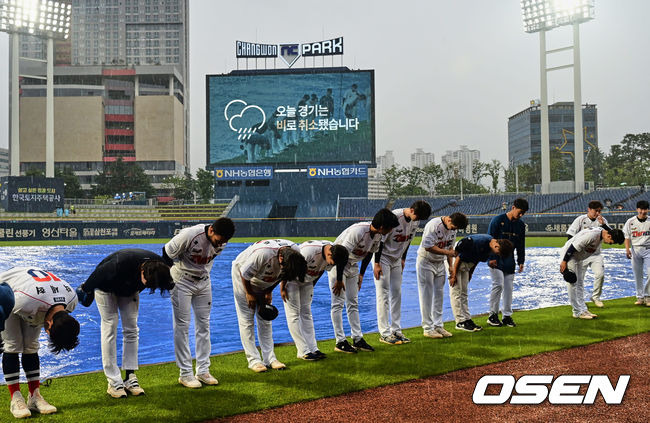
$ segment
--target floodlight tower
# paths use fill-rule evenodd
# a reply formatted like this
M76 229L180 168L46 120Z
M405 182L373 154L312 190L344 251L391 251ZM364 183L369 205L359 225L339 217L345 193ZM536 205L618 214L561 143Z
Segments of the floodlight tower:
M547 79L547 72L573 67L574 85L574 150L575 172L575 192L584 192L583 122L582 117L579 24L594 19L594 0L521 0L524 30L529 33L539 32L540 36L541 108L540 112L541 138L541 159L542 193L549 193L550 187L550 152L548 110ZM573 46L547 50L546 41L546 31L565 25L573 25ZM573 64L558 66L550 68L546 67L546 55L556 53L573 49Z
M19 34L31 35L47 40L46 103L46 177L54 177L54 106L53 83L53 39L67 39L69 34L72 6L71 0L56 1L46 0L0 0L0 31L10 33L12 40L10 52L12 62L11 71L11 118L10 167L12 176L18 176L20 172L19 145Z

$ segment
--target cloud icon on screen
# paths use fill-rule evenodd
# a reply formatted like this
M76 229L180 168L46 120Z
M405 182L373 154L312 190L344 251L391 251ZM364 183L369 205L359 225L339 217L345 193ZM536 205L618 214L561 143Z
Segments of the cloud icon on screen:
M240 99L236 99L229 102L224 109L224 117L228 122L231 130L238 133L238 139L243 140L248 139L263 125L266 120L265 112L258 105L250 105L246 102Z

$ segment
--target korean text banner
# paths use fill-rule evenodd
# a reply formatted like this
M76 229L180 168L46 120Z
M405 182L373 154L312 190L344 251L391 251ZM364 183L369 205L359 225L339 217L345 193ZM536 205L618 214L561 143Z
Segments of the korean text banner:
M215 167L214 170L215 179L218 181L245 180L250 180L273 179L273 168L269 166L256 166L254 167Z
M374 71L309 71L285 73L267 72L207 76L207 166L213 169L222 165L258 164L265 165L366 164L374 164L375 152L374 121Z
M308 166L308 178L366 178L368 174L366 165L322 165L318 166Z

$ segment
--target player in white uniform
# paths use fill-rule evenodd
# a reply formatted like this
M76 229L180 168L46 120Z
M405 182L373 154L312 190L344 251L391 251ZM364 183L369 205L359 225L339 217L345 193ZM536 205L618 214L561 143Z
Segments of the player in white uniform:
M569 240L582 230L595 227L601 227L602 224L607 225L607 221L601 214L603 206L599 201L591 201L588 205L588 209L587 213L576 218L566 232ZM586 268L591 267L594 276L593 289L591 294L591 298L595 306L600 307L605 306L600 299L602 291L602 287L604 278L604 263L602 253L599 245L596 251L582 262L584 267L583 272L586 273Z
M431 206L424 201L418 200L412 204L410 208L392 210L398 219L398 224L389 235L385 236L374 256L373 263L374 270L373 272L376 290L376 302L377 318L380 342L393 345L409 343L410 339L403 335L400 322L401 314L401 296L402 274L405 265L406 257L411 241L419 225L420 221L428 219L431 213Z
M421 243L418 252L416 267L418 286L419 301L422 321L423 335L430 338L452 337L452 334L444 329L442 320L444 287L446 279L445 259L451 268L453 259L457 254L453 247L457 229L466 229L468 222L467 217L458 211L448 216L434 218L427 223L424 229Z
M318 350L311 311L314 286L325 271L329 271L335 266L341 280L348 258L348 252L344 247L325 240L304 241L300 246L300 252L307 262L307 270L304 283L300 283L298 280L282 281L281 290L288 327L297 349L297 357L309 361L313 361L325 358L325 354Z
M214 258L222 252L235 230L234 224L230 218L219 218L211 225L199 224L182 230L163 247L163 257L171 267L170 272L176 286L171 292L174 321L174 343L176 362L180 370L179 383L189 388L201 388L201 382L210 385L215 385L219 382L209 373L211 345L210 336L210 315L212 300L210 273ZM192 357L189 344L189 329L192 308L195 316L196 368L196 377L192 371Z
M582 230L574 237L568 240L563 247L560 254L562 258L560 266L560 270L567 282L569 301L573 310L573 317L583 319L594 319L597 315L588 311L584 296L584 275L585 267L583 263L588 257L595 253L599 249L601 242L609 244L617 243L621 245L624 241L624 237L622 231L605 227L600 228L591 228Z
M232 276L233 290L241 340L248 363L249 368L258 373L267 371L267 365L278 371L287 367L275 357L272 335L272 322L261 317L259 313L256 319L256 310L265 305L272 303L272 291L276 285L282 281L298 279L299 283L304 283L307 265L297 244L289 240L275 239L273 240L261 240L250 246L239 254L232 264ZM255 344L255 319L257 323L258 338L262 354L261 358Z
M335 244L344 246L349 251L349 259L344 271L342 280L337 279L336 269L332 269L328 272L329 284L331 292L331 315L336 341L335 351L350 353L355 353L359 350L371 352L375 349L364 340L360 322L358 306L358 293L361 287L364 273L374 253L379 247L382 237L390 233L399 223L397 217L388 209L381 209L374 217L372 222L362 222L354 224L343 231L336 239ZM345 304L353 342L351 346L347 340L343 326L342 313ZM363 261L360 272L358 265L359 261Z
M51 351L56 354L63 350L70 350L78 346L79 323L68 313L75 309L78 300L75 292L69 284L52 273L38 268L17 267L0 274L0 283L5 282L13 289L15 304L5 323L5 327L1 334L5 349L2 362L3 372L11 397L10 411L17 418L24 418L30 416L32 411L44 414L56 413L57 409L45 401L40 393L40 363L38 354L40 329L44 328L49 337ZM20 360L28 382L29 396L26 404L20 392L19 381L20 368L19 363L19 354L23 354Z
M636 305L645 305L650 307L650 222L648 219L648 211L649 205L648 201L642 200L637 202L637 215L627 220L624 226L623 230L625 238L626 257L632 260L632 266L636 284ZM647 278L644 287L643 274L645 268Z

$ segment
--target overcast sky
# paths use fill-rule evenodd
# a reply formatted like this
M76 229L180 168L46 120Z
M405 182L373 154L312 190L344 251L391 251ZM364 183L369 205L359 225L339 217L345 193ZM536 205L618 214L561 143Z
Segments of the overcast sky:
M408 164L409 154L419 148L435 153L436 163L445 151L463 144L481 150L481 160L498 159L507 163L507 118L529 106L529 101L540 97L539 78L539 35L523 32L519 0L423 0L403 2L347 0L314 1L258 0L224 1L190 0L190 82L191 166L193 170L205 166L205 75L226 73L236 68L235 40L269 43L302 43L343 36L345 41L343 65L353 69L375 69L376 146L378 155L393 149L400 164ZM650 30L647 23L650 16L650 2L643 0L596 0L596 19L581 26L582 100L598 106L598 135L601 148L607 151L627 133L650 132ZM8 36L0 32L0 146L8 146ZM572 71L568 69L551 73L549 77L549 101L573 101ZM550 49L571 44L571 33L566 28L553 30L547 37ZM549 56L549 67L570 63L573 55L569 52ZM277 67L286 67L278 58ZM294 66L302 66L302 58Z

